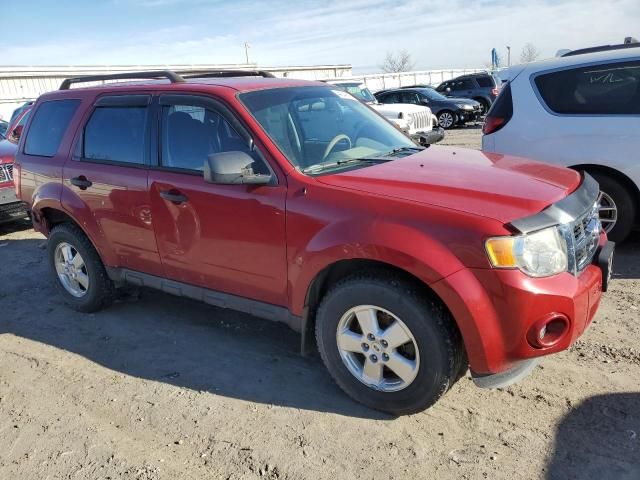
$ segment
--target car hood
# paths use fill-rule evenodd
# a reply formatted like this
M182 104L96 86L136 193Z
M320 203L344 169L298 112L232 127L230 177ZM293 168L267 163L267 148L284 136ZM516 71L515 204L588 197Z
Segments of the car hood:
M317 177L319 181L325 184L464 212L493 219L505 223L537 213L553 203L563 198L577 188L581 181L580 175L575 171L517 157L485 153L478 151L446 147L433 146L419 153L386 163L339 173Z
M476 101L471 99L458 97L447 97L449 100L457 103L464 104L472 105L475 106L480 104Z
M409 113L432 112L428 107L412 104L401 104L397 103L391 104L381 104L370 104L370 106L379 112L384 115L404 113Z
M0 164L9 163L13 163L17 149L17 145L7 140L2 140L0 143Z

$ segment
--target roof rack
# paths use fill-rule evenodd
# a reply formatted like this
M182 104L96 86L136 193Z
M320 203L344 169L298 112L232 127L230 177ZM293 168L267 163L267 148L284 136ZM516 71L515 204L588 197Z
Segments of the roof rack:
M157 71L137 72L110 74L81 76L65 79L60 86L58 90L68 90L72 84L109 80L134 79L155 79L164 78L169 79L171 83L179 83L184 82L184 78L173 71L165 70L161 71Z
M565 53L560 57L567 57L585 54L605 51L620 50L618 49L636 48L640 47L640 43L636 41L634 42L635 39L629 38L630 42L625 39L625 43L621 44L611 45L606 45L586 48L570 51Z
M262 70L205 70L201 71L197 71L181 76L185 79L206 78L217 78L240 77L258 76L266 78L276 78L272 73Z

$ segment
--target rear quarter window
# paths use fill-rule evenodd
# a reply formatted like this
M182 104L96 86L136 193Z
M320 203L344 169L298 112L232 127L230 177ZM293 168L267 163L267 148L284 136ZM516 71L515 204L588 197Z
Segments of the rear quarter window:
M559 114L582 114L615 115L640 114L640 61L588 66L553 72L537 76L534 81L543 101L550 110Z
M492 88L495 86L494 81L492 78L487 76L488 77L477 77L476 80L479 86L479 87L486 88Z
M80 104L80 100L55 100L42 103L36 110L25 141L24 153L30 155L51 157L55 155L59 148L63 137L75 112Z

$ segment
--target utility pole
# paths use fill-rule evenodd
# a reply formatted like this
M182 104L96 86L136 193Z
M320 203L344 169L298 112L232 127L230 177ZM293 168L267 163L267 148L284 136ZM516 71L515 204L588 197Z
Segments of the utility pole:
M511 48L510 46L506 46L508 54L508 58L507 56L508 62L508 67L512 66L511 65L511 61L510 58Z
M248 66L249 62L249 55L248 50L249 52L250 44L247 42L244 43L245 53L246 63Z

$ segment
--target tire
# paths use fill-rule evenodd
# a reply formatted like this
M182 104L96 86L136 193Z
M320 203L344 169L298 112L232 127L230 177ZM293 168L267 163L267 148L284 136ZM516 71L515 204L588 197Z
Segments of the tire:
M50 233L47 245L49 264L57 288L66 303L76 311L88 313L95 312L105 308L113 302L115 294L115 286L107 274L103 264L97 252L90 241L81 229L75 225L66 223L55 226ZM76 273L79 275L84 274L88 280L88 284L86 288L82 286L80 281L74 283L83 290L78 296L73 294L65 285L63 276L69 284L69 275L63 273L61 277L56 268L58 255L64 256L64 251L67 246L81 256L82 266ZM72 286L71 290L78 290Z
M316 319L316 338L319 351L326 367L340 388L352 398L370 408L397 415L416 413L433 405L455 382L466 368L464 351L459 333L452 318L438 302L431 301L410 284L386 272L355 275L340 281L325 295L318 309ZM371 306L388 311L382 313L381 321L389 313L400 319L412 334L417 351L414 357L418 359L415 376L405 387L393 391L368 386L354 374L343 357L344 352L338 346L338 331L347 313L359 306ZM397 349L386 348L390 356L400 353L400 349L410 347L412 341ZM384 382L396 375L385 366L383 370ZM360 339L354 340L354 347L361 340L371 341L362 328ZM355 353L353 358L360 359L364 365L365 354ZM367 354L375 352L370 345ZM372 346L383 340L376 339ZM380 339L384 338L385 331L380 334Z
M474 100L480 103L482 109L481 113L481 117L482 116L486 115L490 107L489 103L486 99L482 98L475 98Z
M622 242L628 237L633 227L636 217L636 205L632 194L625 186L612 176L599 172L589 172L599 184L601 191L606 195L601 201L603 207L609 199L613 201L617 210L617 219L613 227L607 233L608 238L615 242ZM601 218L607 213L601 211ZM607 224L603 222L603 227L606 228Z
M454 127L456 122L456 117L454 113L448 110L444 110L438 113L438 122L441 127L445 129L449 129Z

